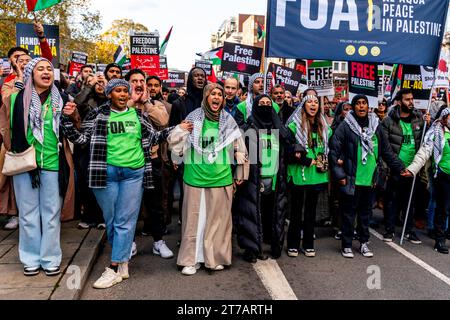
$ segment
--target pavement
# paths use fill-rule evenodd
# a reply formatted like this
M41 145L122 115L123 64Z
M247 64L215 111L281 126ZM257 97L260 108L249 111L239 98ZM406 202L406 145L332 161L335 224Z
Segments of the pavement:
M79 298L84 300L176 300L181 304L187 301L196 300L268 301L273 300L444 300L450 300L450 255L444 255L433 251L434 241L428 238L423 230L417 232L423 243L418 246L405 241L403 246L399 246L400 228L397 228L397 234L393 244L387 244L377 237L385 228L371 229L370 247L376 255L372 258L364 258L358 251L359 243L354 240L353 244L355 259L344 259L340 253L340 241L335 240L333 229L329 227L317 227L315 246L317 253L316 258L309 258L301 254L297 258L288 257L285 251L278 260L271 259L253 264L245 262L234 236L232 266L222 271L210 272L202 267L194 276L183 276L176 264L176 257L179 249L176 244L180 237L180 226L172 222L169 234L164 238L170 248L174 251L175 257L171 259L163 259L152 254L152 237L140 235L139 228L136 237L138 253L129 263L130 278L111 288L103 290L93 289L92 285L108 265L111 252L110 246L106 243ZM377 212L376 217L381 221L381 212ZM269 246L264 249L269 253Z
M61 274L53 277L48 277L42 270L38 276L29 277L23 276L23 266L20 262L18 254L18 244L19 230L8 231L0 229L0 273L1 277L0 286L0 300L71 300L78 299L82 289L88 277L98 255L100 245L104 239L105 235L105 231L96 229L84 230L77 229L78 220L62 223L61 232L61 245L63 254L61 268ZM4 225L6 221L5 217L0 217L0 228Z

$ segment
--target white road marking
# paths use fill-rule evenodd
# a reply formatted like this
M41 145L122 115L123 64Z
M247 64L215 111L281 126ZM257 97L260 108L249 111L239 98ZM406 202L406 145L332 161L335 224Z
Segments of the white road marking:
M385 242L385 244L386 244L412 261L426 270L436 277L444 282L448 285L450 286L450 278L440 272L425 262L409 252L393 242ZM371 228L370 231L374 236L382 241L383 241L383 236Z
M298 299L292 289L276 261L272 259L268 259L263 261L259 259L253 266L255 270L269 294L273 300L298 300Z

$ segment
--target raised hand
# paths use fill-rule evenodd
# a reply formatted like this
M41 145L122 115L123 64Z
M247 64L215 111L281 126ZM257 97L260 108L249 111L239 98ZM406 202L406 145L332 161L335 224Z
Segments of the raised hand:
M67 102L63 110L63 114L67 116L70 116L75 112L76 108L76 104L73 102Z
M43 25L39 22L34 22L34 30L36 34L37 35L39 36L37 37L43 37L44 35L44 30Z

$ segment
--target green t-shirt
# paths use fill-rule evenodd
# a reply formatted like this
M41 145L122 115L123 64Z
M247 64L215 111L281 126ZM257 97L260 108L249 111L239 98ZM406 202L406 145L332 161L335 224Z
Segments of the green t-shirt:
M289 164L287 174L288 178L288 182L292 180L294 184L299 186L310 185L316 185L330 182L329 181L329 172L317 172L316 166L312 166L308 167L297 164ZM313 146L308 149L307 157L311 159L316 159L317 155L324 152L324 146L323 141L320 140L317 133L312 133ZM297 128L295 122L291 122L288 126L291 131L296 135ZM331 136L331 128L329 131L329 136Z
M261 158L261 177L266 178L275 178L278 172L279 162L278 164L279 159L279 155L280 147L279 140L275 135L262 133L260 136Z
M40 144L35 138L32 133L31 126L28 126L27 133L27 141L29 145L34 145L36 153L36 161L39 168L46 170L55 171L59 171L59 160L58 139L55 134L53 130L53 109L51 105L51 96L50 94L45 102L42 106L42 114L44 122L43 139L44 137L43 144Z
M243 114L245 122L247 122L247 102L245 101L243 101L237 105L238 110ZM278 113L280 112L280 108L279 105L274 102L273 101L272 105L275 111Z
M449 132L445 132L445 145L444 147L441 161L439 163L439 167L445 174L450 175L450 134Z
M112 111L108 120L107 151L107 164L119 167L123 167L127 168L136 169L143 167L145 163L144 153L142 146L142 139L141 124L134 108L130 108L129 110L120 113Z
M411 123L403 122L405 121L400 120L400 124L403 132L403 142L400 150L399 157L399 158L407 168L412 162L416 153L414 135L413 136L413 131Z
M203 155L199 154L192 146L185 159L184 177L184 182L188 185L201 188L222 187L231 185L233 183L233 179L231 169L231 163L229 159L229 148L234 148L231 143L227 148L221 149L213 163L208 160L209 152ZM212 151L218 142L219 132L219 123L205 119L203 124L201 140L203 149Z
M355 184L358 186L372 186L373 182L373 176L375 171L377 167L378 151L378 139L375 133L372 139L374 148L374 153L372 154L369 153L367 157L367 161L365 165L362 162L362 149L361 142L358 143L357 160L357 167Z

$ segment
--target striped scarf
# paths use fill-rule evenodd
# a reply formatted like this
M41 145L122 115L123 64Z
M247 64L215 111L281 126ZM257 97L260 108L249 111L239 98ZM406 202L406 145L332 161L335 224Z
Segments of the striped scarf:
M438 170L438 166L442 158L444 148L446 143L445 138L445 128L441 120L450 114L450 108L445 108L441 113L440 118L436 120L426 134L425 139L425 144L429 145L433 145L433 156L436 168L435 175L436 177Z
M35 89L33 81L33 71L38 63L42 61L46 61L49 62L53 69L51 62L44 58L35 58L26 65L24 75L25 88L24 91L24 112L26 117L29 113L29 124L35 139L42 145L44 138L43 132L44 130L44 121L42 111L42 104L38 94ZM61 112L63 108L63 101L56 86L52 83L51 92L51 105L53 117L53 130L56 136L59 137L59 132Z
M372 139L375 134L379 124L379 118L373 113L368 113L369 121L369 127L363 129L358 123L353 114L354 113L349 112L344 120L349 126L350 128L360 139L362 147L362 163L365 165L367 162L368 154L372 155L374 152L374 148Z
M308 100L313 99L318 100L317 96L309 95L303 98L300 105L294 112L290 117L286 123L286 125L290 124L290 123L294 122L297 128L295 136L297 143L300 144L308 153L309 147L308 139L309 133L306 125L303 129L302 122L302 112L304 105ZM322 134L324 141L323 140L325 150L324 151L325 155L328 155L329 150L328 141L329 131L329 127L322 113L321 120L324 125Z
M203 149L201 142L201 138L203 126L205 118L205 112L203 108L198 108L192 112L187 116L186 121L189 121L193 123L194 127L188 138L191 146L201 155L207 155L209 163L213 163L216 159L219 152L237 139L241 137L241 133L238 126L232 116L222 109L220 113L219 124L219 143L215 145L214 149Z

